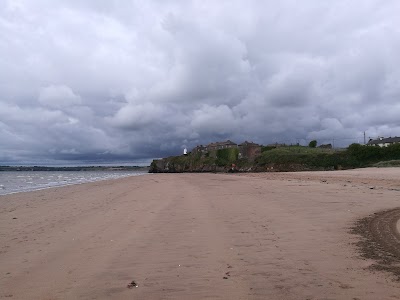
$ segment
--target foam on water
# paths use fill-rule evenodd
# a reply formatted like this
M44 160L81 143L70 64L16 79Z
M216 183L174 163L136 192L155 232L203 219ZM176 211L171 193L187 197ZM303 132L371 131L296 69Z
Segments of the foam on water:
M145 175L145 172L123 171L12 171L8 172L0 172L0 195L44 189L54 187L97 181L103 180L114 179L131 176Z

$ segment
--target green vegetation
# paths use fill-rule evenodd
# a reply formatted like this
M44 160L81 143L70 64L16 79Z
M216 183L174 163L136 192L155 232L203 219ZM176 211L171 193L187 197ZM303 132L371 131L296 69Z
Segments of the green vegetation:
M290 146L286 147L279 147L263 153L256 160L256 164L261 167L269 165L277 165L285 170L294 169L292 170L301 169L338 169L349 166L348 165L345 151L341 151L329 149L313 148L298 146Z
M382 161L372 165L374 167L382 168L385 167L400 167L400 160L391 160L387 161Z
M394 144L387 147L369 146L365 146L358 144L351 144L348 148L347 152L351 157L357 161L362 164L372 164L381 161L396 160L400 159L400 144Z
M263 153L263 152L271 150L277 148L274 146L262 146L261 149L261 153Z
M338 150L329 149L323 148L311 148L303 146L287 146L283 147L273 147L272 149L268 150L268 152L277 153L277 152L281 153L292 154L299 154L322 153L332 153L338 151Z
M282 147L263 152L256 160L257 166L278 165L283 169L289 168L290 169L322 169L326 170L333 169L346 169L371 166L382 161L392 161L391 166L399 165L394 160L400 160L400 144L397 144L382 148L357 144L352 144L345 150L339 150L316 148L297 146ZM384 163L379 164L384 166Z
M183 156L176 156L169 158L169 163L168 168L172 170L181 172L184 171L189 171L198 166L202 164L213 164L215 159L207 157L206 158L202 158L201 153L191 154L193 153L190 154L186 156L182 155Z
M216 161L216 165L219 166L226 166L237 162L238 158L239 150L236 148L226 148L228 149L223 149L217 150L216 157L217 155Z
M237 170L248 171L290 171L347 169L372 166L380 167L391 166L400 166L400 144L397 144L382 148L357 144L352 144L346 149L339 150L313 147L299 146L265 147L261 147L261 154L253 160L249 160L245 158L239 158L239 152L238 148L230 148L213 151L209 153L191 153L186 156L176 156L153 162L150 170L174 172L210 172L227 171L231 169L232 164L236 165Z
M312 140L311 142L310 140L309 147L312 148L316 148L317 144L317 141L316 140Z

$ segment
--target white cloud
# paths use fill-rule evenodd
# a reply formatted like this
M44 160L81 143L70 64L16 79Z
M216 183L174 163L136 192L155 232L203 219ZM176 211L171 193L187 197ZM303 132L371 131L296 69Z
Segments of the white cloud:
M117 127L135 130L144 129L148 126L153 126L162 120L163 112L163 108L152 103L137 104L139 105L130 104L122 108L111 118L109 120L111 124Z
M68 86L62 85L52 85L41 89L40 94L38 99L40 104L53 108L63 108L80 105L82 102L81 97L75 94Z
M232 110L228 106L224 105L216 106L205 105L200 108L194 111L192 115L192 120L190 124L191 128L200 134L230 135L233 135L237 127L237 123L234 116Z

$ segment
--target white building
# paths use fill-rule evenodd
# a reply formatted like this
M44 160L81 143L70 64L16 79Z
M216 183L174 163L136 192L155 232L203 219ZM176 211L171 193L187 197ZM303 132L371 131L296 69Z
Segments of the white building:
M367 144L367 145L372 146L386 147L390 145L400 143L400 137L388 137L390 138L379 137L379 138L374 140L370 139Z

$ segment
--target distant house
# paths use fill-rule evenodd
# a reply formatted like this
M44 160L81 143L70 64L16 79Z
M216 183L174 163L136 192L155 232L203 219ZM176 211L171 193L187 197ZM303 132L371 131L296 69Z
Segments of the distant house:
M237 144L229 140L222 142L210 143L210 144L206 146L206 150L209 151L213 151L222 149L233 148L237 148L238 146Z
M195 147L192 151L192 153L203 153L207 152L207 147L202 145L199 145Z
M238 145L239 151L239 158L246 158L250 160L254 160L253 159L261 154L261 145L251 142L246 141Z
M400 137L390 137L388 138L380 137L377 139L370 139L367 144L367 145L372 146L386 147L390 145L400 143Z

